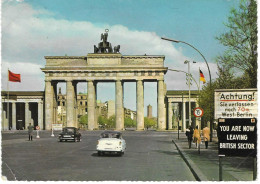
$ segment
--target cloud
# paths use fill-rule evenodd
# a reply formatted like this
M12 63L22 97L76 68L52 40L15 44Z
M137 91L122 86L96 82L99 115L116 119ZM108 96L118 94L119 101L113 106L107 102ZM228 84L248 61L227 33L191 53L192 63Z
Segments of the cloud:
M72 56L82 56L93 52L93 46L100 42L100 35L107 27L109 30L109 35L108 40L113 46L120 45L120 50L123 55L166 55L165 66L174 69L187 70L187 66L182 63L186 60L192 60L183 55L181 49L176 49L172 43L162 40L156 33L152 32L133 30L121 25L103 25L85 21L72 21L53 18L55 13L40 9L34 9L31 5L24 2L16 3L9 1L5 1L2 6L2 74L3 76L8 67L17 73L21 73L24 78L22 87L17 89L32 90L44 90L44 75L39 68L44 67L45 63L44 56L61 56L65 55ZM185 75L172 72L168 72L165 78L168 89L187 89L185 82ZM6 77L2 76L3 87L4 89ZM34 80L31 80L30 76L34 76Z

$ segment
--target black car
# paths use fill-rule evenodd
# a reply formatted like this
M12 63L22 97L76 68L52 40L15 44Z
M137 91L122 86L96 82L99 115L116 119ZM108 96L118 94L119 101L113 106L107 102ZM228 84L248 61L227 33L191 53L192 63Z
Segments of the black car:
M68 141L66 140L71 140L75 142L78 142L76 141L80 142L81 140L81 135L78 128L72 127L67 127L63 128L63 129L61 133L60 133L58 138L61 143L63 140Z

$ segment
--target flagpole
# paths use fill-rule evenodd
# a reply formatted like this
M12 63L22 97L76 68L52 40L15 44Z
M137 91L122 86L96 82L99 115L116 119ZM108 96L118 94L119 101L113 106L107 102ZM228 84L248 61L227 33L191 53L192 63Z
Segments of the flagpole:
M8 74L7 80L8 78L7 83L7 125L9 130L9 67L8 69L7 76Z
M200 66L199 68L199 105L200 103Z

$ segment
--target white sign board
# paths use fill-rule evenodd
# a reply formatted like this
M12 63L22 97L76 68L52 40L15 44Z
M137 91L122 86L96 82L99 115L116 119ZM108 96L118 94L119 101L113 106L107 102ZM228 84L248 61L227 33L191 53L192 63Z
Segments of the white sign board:
M62 124L52 124L52 126L53 130L58 131L58 130L61 131L62 129Z
M257 94L257 89L246 89L228 90L222 89L224 90L215 90L215 119L222 118L257 118L258 116Z

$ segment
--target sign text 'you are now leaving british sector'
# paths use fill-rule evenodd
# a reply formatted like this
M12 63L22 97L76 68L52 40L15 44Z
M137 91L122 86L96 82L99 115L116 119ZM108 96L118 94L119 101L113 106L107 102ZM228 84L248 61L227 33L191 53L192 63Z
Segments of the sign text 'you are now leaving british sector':
M228 90L224 89L226 90L215 90L215 119L222 118L257 118L257 109L258 111L257 102L257 89L246 89Z

